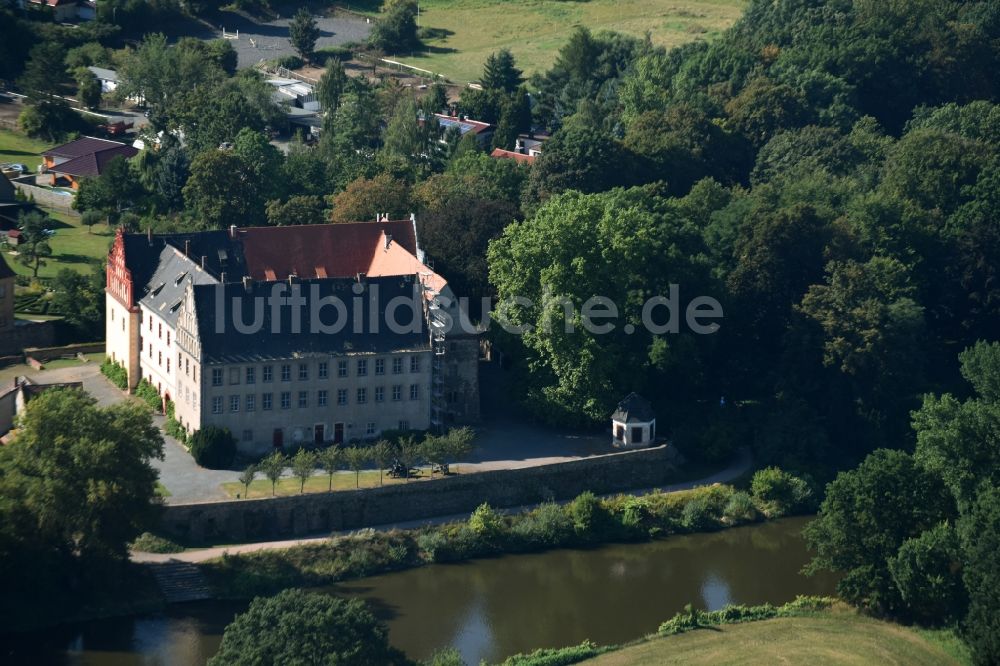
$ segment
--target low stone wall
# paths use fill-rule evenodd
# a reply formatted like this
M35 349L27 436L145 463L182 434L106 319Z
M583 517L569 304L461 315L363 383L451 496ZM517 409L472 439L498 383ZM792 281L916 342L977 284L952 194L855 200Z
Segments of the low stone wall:
M167 535L186 544L271 540L469 512L485 501L496 507L512 507L544 501L570 499L587 490L600 494L659 485L666 482L669 472L675 469L678 456L674 447L661 446L655 448L618 453L529 468L484 472L362 490L307 494L287 497L166 506L162 515L161 529Z
M24 354L44 362L66 357L71 357L81 354L101 353L105 351L105 342L95 342L93 343L78 343L56 347L32 347L24 349Z
M30 175L11 181L15 187L37 204L75 214L72 205L75 196L67 193L61 193L48 188L35 186L35 175Z
M23 359L23 350L27 347L47 346L52 344L55 339L55 325L53 321L33 322L18 320L13 330L0 337L0 355L19 355Z

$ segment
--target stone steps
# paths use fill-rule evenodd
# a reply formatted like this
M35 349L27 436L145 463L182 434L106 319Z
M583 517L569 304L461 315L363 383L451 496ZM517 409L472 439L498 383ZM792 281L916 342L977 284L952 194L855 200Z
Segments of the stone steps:
M152 573L167 603L177 603L209 599L212 595L207 583L198 567L190 563L173 560L163 563L148 564Z

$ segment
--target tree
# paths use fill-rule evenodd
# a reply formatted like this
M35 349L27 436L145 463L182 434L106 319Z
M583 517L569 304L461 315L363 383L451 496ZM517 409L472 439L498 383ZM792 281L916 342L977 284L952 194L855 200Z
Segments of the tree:
M500 90L506 93L514 93L524 80L522 76L523 72L515 66L515 60L509 49L504 48L497 52L491 53L486 60L482 77L479 82L484 88Z
M417 106L412 97L408 97L398 103L385 132L384 150L390 153L406 159L411 159L417 156L422 152L425 145L418 122Z
M331 115L339 108L342 97L348 88L349 82L342 61L336 58L331 58L327 60L325 69L316 86L316 97L324 113Z
M317 23L307 8L302 7L295 14L289 25L289 40L296 52L306 61L311 61L317 39L321 35Z
M365 448L356 446L344 448L344 456L347 463L351 470L355 472L356 476L356 488L360 488L360 472L371 459L371 453Z
M752 496L758 508L768 517L779 517L806 508L812 492L805 481L776 467L768 467L755 472L752 478L751 485Z
M87 275L68 269L61 269L51 284L53 296L49 312L62 315L67 323L74 329L75 339L82 340L99 339L104 332L105 298L105 283L103 271L99 270Z
M473 447L474 433L472 429L468 427L450 429L444 438L445 444L445 451L446 457L445 462L451 464L456 463L469 455L472 451Z
M400 462L406 471L406 477L407 483L410 476L411 469L421 460L422 456L421 447L411 434L400 439L397 445L397 455Z
M444 85L437 82L431 85L426 95L420 100L420 107L427 116L437 113L443 112L448 106L447 91Z
M4 535L17 535L14 542L1 538L2 548L42 549L50 554L58 553L75 576L86 572L88 563L96 567L107 561L122 563L128 560L128 544L140 534L152 528L157 517L155 486L157 471L150 466L150 460L163 457L163 439L146 407L132 402L122 402L109 407L98 407L95 400L79 389L51 389L35 397L19 419L17 440L0 449L0 487L4 501L2 508ZM61 577L59 566L40 572L42 576ZM27 574L19 568L16 575Z
M268 224L275 226L318 224L326 223L327 213L326 205L322 197L311 195L296 195L289 197L287 201L273 200L267 203L266 209Z
M81 223L88 228L88 234L93 234L92 229L94 225L98 224L106 219L106 216L97 210L87 210L81 216Z
M344 191L336 195L332 201L332 211L330 221L338 223L370 220L383 213L389 215L391 219L401 219L407 217L411 211L409 186L404 182L393 178L387 174L380 174L372 178L360 178L350 183Z
M907 608L907 615L922 624L932 626L951 625L965 616L967 603L966 594L961 575L961 556L958 538L953 525L942 523L904 542L888 563L890 574Z
M263 220L264 212L260 192L251 180L243 177L244 161L230 151L210 150L197 155L191 163L191 173L182 191L187 208L198 215L206 228L223 229L233 225L252 225Z
M940 479L921 468L905 452L880 449L871 454L854 470L842 472L829 485L818 516L803 532L809 545L817 552L806 569L808 573L825 569L845 574L837 586L838 594L851 603L890 615L906 615L905 603L889 569L889 560L896 555L903 543L942 522L956 517L954 503Z
M249 498L249 489L255 478L258 471L259 471L257 466L253 464L249 465L242 471L238 480L244 488L244 498Z
M98 177L84 179L81 183L76 197L73 202L74 208L81 211L95 210L105 214L116 223L123 212L138 205L147 194L128 161L122 156L116 156L106 164L103 171Z
M293 474L300 480L300 494L304 493L304 484L314 473L316 465L316 458L315 454L301 447L291 459L291 467Z
M92 72L87 67L79 67L74 72L74 78L76 79L78 90L77 94L80 103L85 107L89 109L95 109L100 105L102 92L100 83Z
M546 144L542 155L536 160L531 173L531 191L536 200L543 201L555 194L572 189L587 193L601 192L615 187L628 185L633 170L629 167L629 154L614 137L592 128L581 128L573 127L557 132Z
M389 465L395 455L395 451L391 444L386 440L378 440L371 448L371 460L376 463L379 468L379 485L383 486L383 472Z
M258 466L265 476L272 483L272 496L275 495L276 484L281 477L287 466L287 460L281 451L274 451L260 462Z
M228 469L232 464L237 452L236 441L229 429L212 425L209 425L195 432L189 440L189 446L192 457L200 466L210 469Z
M186 151L178 145L170 147L163 151L156 163L154 174L154 190L168 210L176 211L182 209L184 203L183 190L190 173L190 160Z
M419 451L422 458L431 464L431 477L433 478L435 467L441 468L443 474L448 459L445 441L443 436L437 436L428 434L420 445Z
M270 666L274 664L381 664L388 666L410 664L404 655L389 645L386 628L377 620L359 599L348 600L330 595L290 589L269 598L259 597L253 600L246 612L238 615L225 629L219 651L208 663L212 666Z
M332 492L333 478L334 474L340 469L343 464L343 450L336 445L331 446L318 452L318 462L328 475L329 479L329 485L328 490Z
M46 265L45 258L51 256L52 251L48 242L49 232L47 226L52 220L38 210L29 212L20 212L18 218L18 223L21 234L21 238L18 247L18 261L31 269L33 277L37 278L39 268Z
M1000 658L1000 618L996 611L1000 604L1000 489L992 487L983 490L958 524L963 553L963 578L969 597L969 611L964 622L966 639L972 650L976 664L995 664Z
M389 53L400 53L419 48L421 44L417 34L416 16L418 11L416 0L385 0L382 11L369 35L368 42L371 47L379 49Z

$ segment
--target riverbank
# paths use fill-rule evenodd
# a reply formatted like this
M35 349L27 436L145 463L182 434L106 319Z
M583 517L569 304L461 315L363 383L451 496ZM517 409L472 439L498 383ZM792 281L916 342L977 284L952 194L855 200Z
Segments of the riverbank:
M220 559L201 563L201 568L218 598L246 598L274 593L289 587L318 587L378 574L443 562L457 562L478 558L565 548L591 547L598 544L647 541L671 535L713 531L797 512L804 507L788 506L775 514L770 497L753 497L728 485L716 485L669 493L655 492L642 496L622 495L600 498L586 492L565 505L546 503L521 513L505 514L484 503L465 521L426 526L411 530L364 530L348 535L304 544L285 549L236 554L224 553Z

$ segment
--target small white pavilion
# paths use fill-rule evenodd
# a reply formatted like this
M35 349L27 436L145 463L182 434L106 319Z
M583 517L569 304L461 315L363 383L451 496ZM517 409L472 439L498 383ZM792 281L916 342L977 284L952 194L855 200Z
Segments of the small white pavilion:
M621 401L612 415L613 446L620 448L643 448L651 446L656 436L656 418L650 403L639 395L633 392Z

